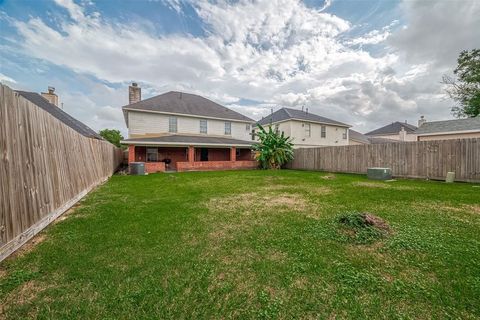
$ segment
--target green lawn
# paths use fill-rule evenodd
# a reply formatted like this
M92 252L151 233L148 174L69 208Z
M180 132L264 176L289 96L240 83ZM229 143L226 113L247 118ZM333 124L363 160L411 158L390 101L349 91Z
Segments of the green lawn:
M399 319L480 318L480 186L471 184L445 184L440 182L405 180L390 182L372 182L362 176L299 171L259 171L247 171L159 174L144 176L115 176L83 200L75 210L40 234L41 242L30 250L2 262L0 270L0 318L80 319L187 318L278 318L282 319L301 318L378 318ZM355 211L369 212L386 220L392 228L390 236L364 244L357 243L337 223L338 214Z

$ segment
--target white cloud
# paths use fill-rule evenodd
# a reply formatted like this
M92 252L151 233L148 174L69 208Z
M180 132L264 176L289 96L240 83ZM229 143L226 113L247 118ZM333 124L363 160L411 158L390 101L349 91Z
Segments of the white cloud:
M5 75L1 73L0 74L0 81L2 82L6 82L12 84L16 84L17 82L12 78Z
M22 40L17 43L26 53L54 64L64 66L81 74L88 74L112 83L121 83L122 87L111 92L104 88L98 90L102 92L80 97L66 97L72 105L84 104L85 112L79 113L80 118L93 126L105 125L110 118L112 124L123 125L118 110L126 101L126 84L133 80L141 83L145 93L155 94L174 89L201 94L255 118L268 114L271 106L283 105L296 107L307 106L311 111L345 122L358 125L360 130L367 130L383 123L404 119L415 120L420 112L448 116L447 102L441 99L440 74L449 66L454 67L452 60L465 43L475 45L480 38L473 39L480 27L478 3L445 1L449 4L433 4L431 9L423 3L409 1L401 7L407 18L408 28L392 31L397 22L349 40L342 40L342 36L353 27L348 21L322 11L332 3L325 0L323 8L315 10L296 0L231 1L196 1L191 4L204 24L206 36L175 35L156 36L140 24L119 23L104 19L98 12L86 16L84 8L70 0L55 0L59 5L67 10L70 19L61 19L60 30L54 29L38 18L13 22ZM385 43L390 47L375 56L362 49L361 45ZM172 9L180 11L185 3L178 0L162 0ZM241 98L264 102L255 106L241 106L239 102ZM456 18L446 19L452 10ZM441 29L441 35L437 35L435 28ZM435 69L441 61L443 68ZM439 48L444 42L446 48Z

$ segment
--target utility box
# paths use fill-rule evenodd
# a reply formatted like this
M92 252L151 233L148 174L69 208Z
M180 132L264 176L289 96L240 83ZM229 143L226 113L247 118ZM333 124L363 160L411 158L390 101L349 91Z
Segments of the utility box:
M374 168L368 168L367 171L367 175L368 179L377 180L388 180L392 179L392 173L390 168L380 168L376 167Z
M129 164L130 174L133 175L145 175L145 163L141 162L132 162Z

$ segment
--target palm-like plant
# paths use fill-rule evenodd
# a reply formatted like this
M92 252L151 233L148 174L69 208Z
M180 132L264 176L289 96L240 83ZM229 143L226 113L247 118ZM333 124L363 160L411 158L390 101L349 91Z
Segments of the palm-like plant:
M280 134L279 132L272 130L271 125L267 131L259 124L259 131L257 134L260 142L254 144L252 148L256 153L256 160L260 162L261 167L264 169L279 169L284 164L293 159L294 154L293 151L293 144L290 137L285 137L283 132Z

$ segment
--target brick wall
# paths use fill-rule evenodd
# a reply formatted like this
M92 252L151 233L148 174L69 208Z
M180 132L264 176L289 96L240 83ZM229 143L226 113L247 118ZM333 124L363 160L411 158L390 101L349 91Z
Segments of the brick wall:
M146 162L145 165L145 170L147 173L164 172L165 172L165 163L163 162Z
M247 169L254 169L258 167L257 161L253 161L216 161L194 162L193 163L187 162L177 162L177 169L179 172L186 171L205 171L224 170Z

